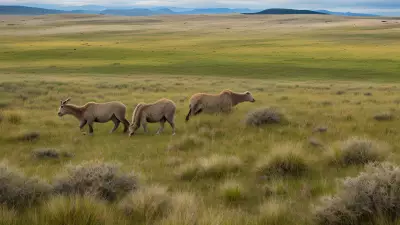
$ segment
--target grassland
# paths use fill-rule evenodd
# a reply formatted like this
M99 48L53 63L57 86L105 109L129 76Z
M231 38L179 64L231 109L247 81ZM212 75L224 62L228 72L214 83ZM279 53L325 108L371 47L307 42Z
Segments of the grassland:
M0 157L30 176L38 176L51 183L67 164L75 165L91 160L120 163L124 172L134 171L140 178L141 198L134 196L121 202L136 205L133 217L125 216L119 202L107 203L91 199L73 199L54 197L24 212L14 212L1 207L0 224L90 224L313 224L313 206L318 204L321 196L337 193L337 178L356 175L363 170L365 161L343 166L334 154L342 142L359 136L380 144L374 159L400 163L399 118L399 42L400 21L394 18L375 19L365 18L358 19L324 16L174 16L137 18L64 15L60 16L22 17L0 17L0 105L1 109L0 136ZM129 120L135 103L154 101L162 97L170 98L177 103L177 136L171 136L171 130L167 125L163 135L154 136L158 124L150 125L150 134L140 133L130 139L120 128L116 134L107 134L113 124L95 124L93 137L82 135L78 128L79 123L72 117L57 118L60 99L72 97L72 103L80 105L90 101L104 101L119 100L127 105ZM241 103L232 114L223 116L202 115L185 124L184 119L188 109L188 98L195 92L217 92L227 88L240 92L248 90L253 93L256 103ZM275 107L285 115L289 123L247 128L244 122L247 112L263 107ZM156 219L146 214L143 220L138 219L146 208L137 202L153 201L151 195L168 202L166 195L172 195L171 205L165 211L171 212ZM32 150L50 148L71 153L73 157L53 159L38 159L33 156ZM288 153L289 159L298 170L289 176L274 170L281 154ZM17 139L28 132L40 132L39 139L28 142ZM378 114L392 115L387 121L373 119ZM83 213L66 212L75 203ZM260 175L261 170L278 176L267 177ZM315 132L315 128L327 128L327 132ZM68 220L77 217L78 221Z

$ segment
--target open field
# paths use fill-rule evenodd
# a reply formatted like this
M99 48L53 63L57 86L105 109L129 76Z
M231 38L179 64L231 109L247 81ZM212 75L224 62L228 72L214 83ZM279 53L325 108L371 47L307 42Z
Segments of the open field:
M73 73L114 75L118 74L197 75L209 75L231 77L238 77L294 79L343 79L396 80L399 67L399 39L400 20L391 18L370 19L366 18L346 18L326 16L245 16L241 15L221 16L175 16L134 18L89 16L74 15L70 16L25 17L1 17L0 28L2 32L1 41L0 69L6 73L48 74L52 75Z
M325 16L174 16L137 18L69 15L65 16L21 17L0 17L0 159L6 160L9 166L18 168L29 177L36 176L53 185L68 164L77 165L85 161L119 162L124 173L133 171L137 175L139 191L128 197L121 196L112 202L89 198L71 199L51 196L21 211L0 206L0 224L74 224L78 225L121 224L318 224L314 219L315 205L320 205L320 198L341 191L337 179L359 174L367 163L377 161L400 163L399 71L400 67L400 20L393 18L348 18ZM113 124L94 124L94 136L83 135L78 128L79 122L71 116L57 117L60 100L71 96L71 103L81 105L89 101L101 102L119 100L128 106L127 120L131 120L134 105L140 102L152 102L163 97L172 99L177 105L177 136L172 136L168 124L162 136L154 135L159 124L150 124L150 133L144 134L142 129L131 139L120 128L115 134L107 134ZM251 91L257 102L239 104L230 115L200 115L185 123L189 97L196 92L219 93L223 88L238 92ZM285 116L285 122L257 127L246 126L245 121L247 113L263 107L274 107ZM51 149L68 153L68 157L49 158L35 157L34 150ZM41 136L30 141L20 139L30 132L38 132ZM396 216L394 221L378 221L382 224L399 224ZM0 181L4 173L4 165L0 163ZM0 202L6 201L0 190ZM357 153L346 155L349 150Z

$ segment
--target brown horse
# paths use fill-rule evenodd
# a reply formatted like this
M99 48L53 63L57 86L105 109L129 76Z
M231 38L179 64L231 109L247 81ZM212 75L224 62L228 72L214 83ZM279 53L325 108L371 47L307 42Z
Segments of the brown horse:
M118 125L122 122L124 125L124 132L127 132L129 128L129 121L125 119L126 107L123 103L114 101L110 102L102 103L89 102L82 106L78 106L71 104L66 104L70 101L70 97L66 100L61 102L58 113L58 116L61 117L65 115L72 115L80 121L80 131L87 123L89 127L89 135L93 135L93 122L101 123L105 123L111 120L114 124L114 128L109 132L112 133L120 126Z

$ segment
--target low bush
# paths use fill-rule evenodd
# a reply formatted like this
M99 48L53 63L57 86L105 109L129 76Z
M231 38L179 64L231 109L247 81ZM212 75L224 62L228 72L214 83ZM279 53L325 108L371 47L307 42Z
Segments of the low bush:
M22 210L38 204L49 196L51 192L51 186L47 183L39 179L34 177L30 178L26 176L17 170L11 167L5 162L0 162L0 205L5 205L10 208L18 210Z
M74 166L71 165L67 167L65 174L58 176L54 183L54 189L56 193L67 195L90 195L110 201L113 201L131 191L137 189L137 180L136 176L130 175L124 175L119 172L119 166L115 164L95 161L90 161Z
M344 179L341 188L337 194L333 196L326 197L322 204L315 209L315 219L317 224L332 225L350 225L375 224L379 221L388 221L394 224L400 220L400 167L390 163L383 163L381 164L375 163L366 165L366 171L362 172L356 177L351 177Z
M344 166L356 165L360 165L365 164L371 162L380 161L385 158L388 151L388 146L383 143L379 143L375 141L360 137L352 137L341 143L340 149L333 149L333 159L334 163Z
M254 111L250 112L246 115L245 120L246 125L251 126L260 126L268 124L278 124L283 122L286 121L286 120L283 114L276 109L272 108L262 108Z

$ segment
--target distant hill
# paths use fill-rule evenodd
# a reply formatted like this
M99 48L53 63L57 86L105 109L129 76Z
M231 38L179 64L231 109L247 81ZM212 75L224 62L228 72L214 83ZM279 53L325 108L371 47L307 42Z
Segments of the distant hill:
M50 9L39 8L22 6L0 6L0 14L5 15L35 15L54 14L58 14L65 13L65 11Z
M317 12L318 11L305 10L288 9L278 8L273 8L271 9L267 9L259 12L253 13L243 13L246 14L269 14L274 15L291 14L321 14L323 15L327 13Z
M179 13L182 14L221 14L240 13L250 13L255 12L255 11L248 9L244 8L244 9L237 8L239 9L221 8L198 8L200 9L195 9L188 11L183 11Z
M356 16L365 17L363 16L368 17L376 17L380 15L368 14L359 13L345 12L336 12L325 10L317 10L315 11L319 12L332 15L349 16Z
M108 15L113 15L130 16L148 16L153 15L153 12L151 10L147 9L108 9L100 12L101 14Z
M113 8L106 9L102 6L92 5L87 5L83 6L67 6L61 7L57 9L47 9L38 7L24 6L0 6L0 14L15 15L33 15L56 14L64 14L68 13L75 14L99 14L108 15L131 16L141 16L164 15L179 14L184 15L207 14L220 14L241 13L245 13L256 12L249 9L241 9L219 8L210 8L190 9L186 9L186 11L182 8L173 8L159 7L150 9L144 8L123 9ZM53 8L57 7L54 5L42 5L38 4L38 6L47 6ZM175 11L171 9L177 9Z

